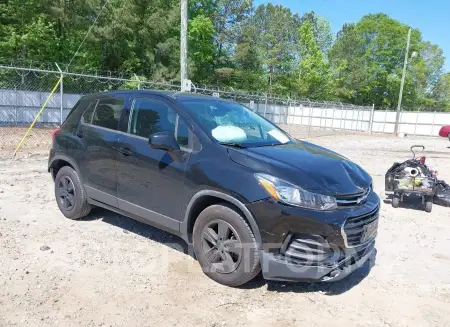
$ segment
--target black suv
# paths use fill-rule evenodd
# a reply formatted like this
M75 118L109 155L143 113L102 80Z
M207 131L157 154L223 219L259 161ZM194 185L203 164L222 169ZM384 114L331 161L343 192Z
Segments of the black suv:
M132 90L88 95L79 100L60 129L54 132L48 168L55 182L55 196L61 212L71 220L87 216L93 206L109 209L177 235L193 246L193 251L204 272L215 281L232 286L244 284L256 276L261 270L265 279L295 281L329 281L342 279L361 266L376 253L374 247L378 223L380 200L372 189L372 179L364 170L341 155L313 144L295 139L273 124L240 104L216 98L184 93L170 93Z

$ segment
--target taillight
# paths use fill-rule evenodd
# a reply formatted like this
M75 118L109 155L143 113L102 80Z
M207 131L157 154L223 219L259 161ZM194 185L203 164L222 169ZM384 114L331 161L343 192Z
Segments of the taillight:
M56 130L52 132L52 142L56 141L55 140L56 135L60 133L61 130L59 128L57 129Z

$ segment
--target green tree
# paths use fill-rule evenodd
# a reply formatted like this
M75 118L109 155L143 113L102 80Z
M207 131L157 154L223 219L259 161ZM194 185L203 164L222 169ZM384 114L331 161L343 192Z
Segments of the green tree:
M437 106L446 111L450 111L450 73L445 73L447 74L442 75L439 80L436 84L432 92L432 96L435 101L437 102Z
M41 62L54 59L55 37L52 23L47 20L44 11L42 1L33 0L27 1L11 0L0 3L0 39L1 57L16 60L33 60L38 64Z
M270 3L266 5L260 5L249 22L254 27L255 37L259 52L268 77L268 86L269 92L282 93L286 94L292 91L290 85L292 74L298 62L298 54L297 50L298 38L298 28L300 25L300 19L297 15L292 13L288 8L278 5L275 6Z
M402 73L406 42L406 37L409 27L395 20L384 14L377 14L364 16L356 25L345 25L338 37L329 54L330 62L338 78L338 91L344 98L358 104L369 104L373 103L378 107L396 108L398 99L399 87ZM404 106L408 108L414 106L427 96L442 68L444 59L440 48L422 40L422 36L419 30L414 29L412 32L410 52L417 55L409 61L404 94Z
M298 82L298 90L301 96L313 99L320 99L324 100L330 97L331 76L328 63L326 62L323 54L314 37L314 28L312 23L307 20L302 25L299 30L300 34L300 53L301 59L299 67Z
M125 2L119 1L112 1L104 11L87 42L86 48L97 54L102 68L110 71L141 74L155 80L175 80L179 74L179 41L180 5L178 1L152 0L130 0Z
M191 63L191 73L194 81L208 81L208 79L211 75L213 65L214 47L214 40L215 33L214 26L210 18L202 14L200 14L189 21L189 56Z
M356 24L345 24L342 29L338 34L337 39L329 53L329 60L333 70L333 76L336 82L336 94L342 100L360 104L373 101L371 97L373 93L367 90L370 76L367 69L368 65L364 49L364 37L356 30ZM369 98L362 98L362 95L367 96Z
M260 55L258 50L256 38L257 34L252 26L246 26L242 28L242 32L237 41L235 53L233 60L236 66L235 73L235 82L234 87L252 91L259 90L263 90L267 84L264 74L264 71Z
M300 22L302 25L306 22L310 22L312 24L313 30L314 39L317 44L319 48L323 53L327 53L331 47L333 43L333 34L331 30L331 26L330 22L326 19L322 17L316 15L314 11L312 11L307 13L302 16Z
M214 56L213 60L214 68L219 69L223 67L228 68L232 66L231 59L233 52L234 46L238 37L241 25L246 21L251 14L253 9L253 4L252 0L196 0L190 2L190 16L192 20L199 15L202 15L209 18L213 24L215 32L213 40L214 44Z

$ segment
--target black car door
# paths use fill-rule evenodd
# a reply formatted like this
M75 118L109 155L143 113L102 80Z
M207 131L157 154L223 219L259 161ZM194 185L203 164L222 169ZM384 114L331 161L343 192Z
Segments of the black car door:
M83 183L88 196L96 200L111 206L118 207L117 198L117 171L116 166L118 126L125 99L119 96L115 97L108 96L103 97L92 103L82 116L77 132L77 136L82 140L83 147L78 155L79 159L79 165L82 172Z
M150 223L172 231L178 231L181 218L181 206L186 168L192 149L193 134L187 121L178 115L176 110L170 102L161 97L145 95L134 98L131 104L131 110L126 110L124 116L128 116L127 133L120 133L119 138L117 164L117 192L119 208L145 219ZM174 160L166 151L149 148L149 138L153 133L167 131L174 134L180 146L182 153L179 160Z

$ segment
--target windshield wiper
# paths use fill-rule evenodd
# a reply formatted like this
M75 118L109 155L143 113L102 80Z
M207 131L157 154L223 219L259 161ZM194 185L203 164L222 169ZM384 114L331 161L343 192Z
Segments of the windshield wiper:
M232 147L239 148L247 148L246 146L239 143L233 142L219 142L219 144Z

